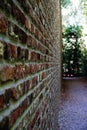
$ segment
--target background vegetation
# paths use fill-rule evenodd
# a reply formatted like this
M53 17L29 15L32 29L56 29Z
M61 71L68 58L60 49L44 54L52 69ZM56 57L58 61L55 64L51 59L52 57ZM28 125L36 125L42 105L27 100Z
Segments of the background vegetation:
M80 17L85 17L85 21L87 18L87 1L85 0L80 0L80 3L79 1L78 6L73 6L72 1L72 0L63 0L61 1L62 5L62 10L66 9L70 11L69 12L67 15L64 15L62 12L62 18L63 16L62 21L63 21L62 28L63 44L63 50L62 48L63 58L62 62L63 64L62 68L63 72L63 76L87 76L87 49L85 43L84 45L84 41L83 37L86 36L87 36L87 34L84 34L83 31L83 27L84 23L80 22ZM74 20L75 21L70 23L70 19L71 17L73 21ZM73 10L71 10L70 9L71 5L72 7L71 9L73 8Z

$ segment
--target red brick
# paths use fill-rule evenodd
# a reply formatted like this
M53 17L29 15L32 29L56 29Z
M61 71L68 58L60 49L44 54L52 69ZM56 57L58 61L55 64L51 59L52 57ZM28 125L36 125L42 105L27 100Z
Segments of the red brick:
M28 79L26 82L26 92L28 92L30 88L30 81Z
M39 89L36 89L34 93L35 97L39 94Z
M30 123L31 128L33 128L36 121L38 117L39 113L38 110L35 114L34 118L33 119Z
M31 60L33 61L37 61L38 59L38 54L36 52L32 52L31 55Z
M37 77L34 77L32 80L32 85L35 86L37 85Z
M31 32L34 33L34 26L35 25L31 24Z
M23 78L25 75L26 71L25 70L25 66L21 64L20 65L16 65L15 68L15 78L18 79Z
M27 109L28 105L28 99L27 98L22 102L21 107L21 113L22 113Z
M39 18L38 18L36 19L35 20L36 24L39 25L40 25L39 22Z
M27 127L27 130L32 130L31 125L30 127L30 123Z
M32 9L29 9L29 15L33 18L34 18Z
M39 70L39 65L37 64L35 64L35 71L38 72Z
M8 22L5 16L1 13L0 14L0 32L2 33L6 33L8 24Z
M14 67L7 66L3 66L5 67L0 68L0 77L1 81L13 80L14 78Z
M35 67L34 63L33 65L32 63L30 66L30 73L33 74L36 72Z
M17 58L17 47L13 45L10 44L9 46L10 46L11 57L13 58Z
M10 92L11 90L11 96L13 100L17 100L18 98L18 94L16 89L15 88L11 88Z
M41 33L39 31L39 37L38 37L40 41L41 37Z
M33 119L30 123L31 128L33 129L33 128L35 124L35 120Z
M27 44L29 47L32 46L32 38L33 37L29 36L27 38Z
M35 8L37 3L39 2L35 0L32 2L32 4L33 10Z
M37 111L35 116L37 116L35 118L37 119L39 115L39 111Z
M13 6L13 11L15 18L16 16L17 21L19 21L19 24L21 22L23 26L25 23L25 19L26 21L24 14L15 6Z
M29 21L30 20L26 18L25 22L25 26L28 30L29 28L29 31L33 30L31 28L31 22Z
M11 113L10 118L10 126L12 126L20 115L20 106L17 108Z
M36 36L39 38L39 30L37 28L35 31Z
M33 38L32 40L32 48L37 48L37 44L35 40Z
M31 65L25 65L25 74L27 75L31 74Z
M44 71L42 74L42 78L43 80L45 76L44 75Z
M4 96L2 95L0 95L0 109L4 108Z
M25 23L25 27L28 28L29 28L29 26L28 19L26 17Z

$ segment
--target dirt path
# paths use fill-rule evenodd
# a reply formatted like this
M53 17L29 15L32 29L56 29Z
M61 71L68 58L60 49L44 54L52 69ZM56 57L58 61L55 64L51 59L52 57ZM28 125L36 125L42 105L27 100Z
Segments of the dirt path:
M61 103L60 110L58 118L59 126L60 126L60 130L87 130L87 79L83 79L79 78L81 79L64 79L63 82L63 92L61 98Z

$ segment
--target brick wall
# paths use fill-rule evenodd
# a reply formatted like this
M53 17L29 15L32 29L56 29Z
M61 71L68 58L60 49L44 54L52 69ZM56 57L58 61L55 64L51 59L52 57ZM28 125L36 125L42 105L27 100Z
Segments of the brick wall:
M60 4L58 0L51 0L47 1L39 0L2 0L0 3L0 130L56 130L57 126L57 119L58 105L60 93L60 89L61 67L60 61L61 57L60 58L61 52L61 43L60 45L61 38L60 9Z

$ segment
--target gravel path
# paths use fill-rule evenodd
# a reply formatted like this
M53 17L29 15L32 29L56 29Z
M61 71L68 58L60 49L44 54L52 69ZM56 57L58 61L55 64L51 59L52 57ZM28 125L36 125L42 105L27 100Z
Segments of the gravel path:
M60 130L87 130L87 80L85 79L74 79L76 78L72 79L73 78L69 79L64 79L63 82L63 90L61 98L60 113L59 111L58 121L60 128Z

